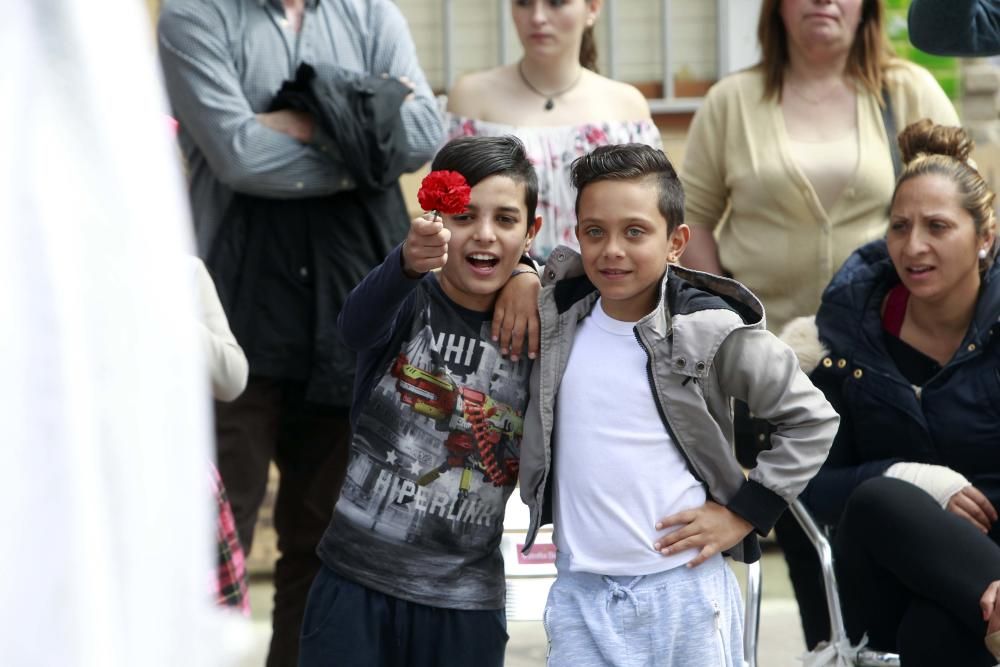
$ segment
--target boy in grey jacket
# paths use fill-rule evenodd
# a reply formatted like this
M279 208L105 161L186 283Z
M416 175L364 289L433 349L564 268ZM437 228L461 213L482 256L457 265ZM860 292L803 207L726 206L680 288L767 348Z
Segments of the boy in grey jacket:
M520 468L521 496L532 512L526 551L541 524L554 521L558 577L549 596L544 618L550 644L549 665L741 665L742 629L740 592L721 554L751 563L761 555L755 533L764 535L823 463L840 418L799 368L793 352L765 330L762 304L736 281L676 267L691 233L683 221L683 189L664 152L638 144L601 147L573 163L580 255L564 247L553 252L546 267L540 299L541 354L533 369ZM771 450L761 453L747 480L733 452L732 399L746 400L752 412L775 425Z

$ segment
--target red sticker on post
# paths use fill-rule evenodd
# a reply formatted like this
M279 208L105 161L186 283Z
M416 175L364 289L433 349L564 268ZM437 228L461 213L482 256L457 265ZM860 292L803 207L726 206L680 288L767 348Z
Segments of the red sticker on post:
M524 544L517 544L517 555L519 564L540 564L555 564L556 558L557 548L555 544L534 544L528 554L523 553Z

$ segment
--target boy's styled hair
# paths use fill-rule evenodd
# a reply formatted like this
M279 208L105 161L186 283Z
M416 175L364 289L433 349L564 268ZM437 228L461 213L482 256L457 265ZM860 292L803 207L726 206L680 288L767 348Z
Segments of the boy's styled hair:
M572 165L572 181L577 190L575 209L578 217L581 198L584 188L591 183L609 180L639 180L648 178L655 179L658 193L658 210L667 222L668 234L672 233L684 220L684 191L676 171L663 151L644 144L632 144L598 146L590 153L575 160Z
M488 177L499 175L508 177L516 183L523 185L524 189L529 229L535 219L538 194L538 184L536 172L527 156L523 145L519 139L510 135L497 137L471 136L464 136L453 139L443 146L432 161L431 170L449 170L461 173L471 188Z

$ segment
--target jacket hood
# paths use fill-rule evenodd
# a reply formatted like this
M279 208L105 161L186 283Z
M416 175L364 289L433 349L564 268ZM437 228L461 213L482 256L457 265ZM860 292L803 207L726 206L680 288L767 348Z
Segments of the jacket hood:
M835 275L824 292L816 320L822 343L843 355L852 355L863 345L881 347L881 306L887 292L900 281L888 253L885 239L878 239L858 248L845 262ZM983 343L991 325L997 322L1000 315L1000 263L994 262L984 276L973 320L965 342ZM953 361L959 361L966 353L963 346Z

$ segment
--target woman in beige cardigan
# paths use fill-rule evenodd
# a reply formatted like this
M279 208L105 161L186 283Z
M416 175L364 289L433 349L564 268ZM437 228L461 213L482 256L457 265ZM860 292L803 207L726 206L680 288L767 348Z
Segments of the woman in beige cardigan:
M793 317L815 313L823 290L836 270L855 248L882 235L887 225L887 207L896 179L882 115L882 91L887 89L898 128L926 116L942 125L958 125L955 109L927 70L895 58L884 36L882 0L764 0L757 29L763 59L756 67L728 76L712 87L692 123L682 174L687 200L685 215L693 236L683 259L686 266L715 273L729 273L752 289L765 303L769 328L776 332ZM728 221L719 226L728 207Z
M894 167L882 113L882 91L887 90L897 128L927 116L942 125L958 125L957 113L928 71L895 58L883 34L882 0L764 0L757 29L763 58L756 67L728 76L714 86L693 119L681 177L686 191L685 218L693 231L682 262L691 268L732 275L756 292L765 305L768 327L775 332L795 316L816 314L823 290L843 261L859 246L886 233L888 208L895 184ZM787 559L809 647L830 636L816 556L796 522L787 515L778 521L776 533Z

